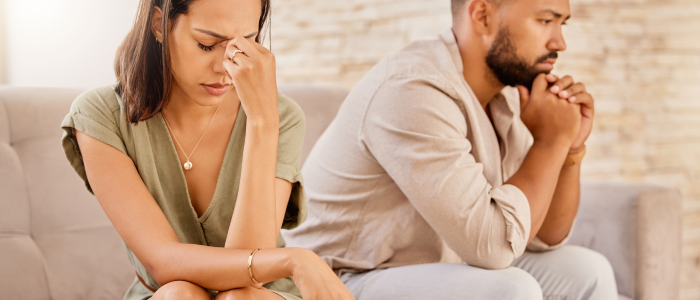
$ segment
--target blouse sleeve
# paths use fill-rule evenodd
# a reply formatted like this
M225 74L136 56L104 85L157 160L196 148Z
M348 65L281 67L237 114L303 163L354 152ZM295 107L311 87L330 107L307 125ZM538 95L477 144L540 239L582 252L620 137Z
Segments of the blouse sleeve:
M276 173L276 177L291 182L293 186L285 214L282 226L283 229L292 229L297 227L306 219L307 213L307 201L304 190L303 183L303 179L300 170L300 164L302 147L306 124L303 112L297 104L284 95L279 94L279 103L280 127L279 134Z
M119 110L119 104L113 86L107 86L86 91L75 99L63 121L60 127L64 130L62 138L62 145L67 159L76 172L83 180L88 191L94 194L88 181L86 174L82 157L79 146L76 139L75 129L119 150L126 154L126 149L120 133L118 120Z

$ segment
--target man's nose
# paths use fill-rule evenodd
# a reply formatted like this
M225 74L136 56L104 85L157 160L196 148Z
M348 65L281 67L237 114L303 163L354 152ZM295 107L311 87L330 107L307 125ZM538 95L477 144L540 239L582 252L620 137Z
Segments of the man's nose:
M548 44L548 50L553 51L557 51L557 52L566 50L566 43L563 36L561 30L558 30L550 40Z

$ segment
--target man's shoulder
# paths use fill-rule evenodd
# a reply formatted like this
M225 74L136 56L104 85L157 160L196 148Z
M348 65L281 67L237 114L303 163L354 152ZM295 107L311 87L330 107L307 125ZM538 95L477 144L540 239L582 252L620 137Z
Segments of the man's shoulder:
M421 78L442 77L448 79L459 74L449 48L441 37L437 36L433 38L415 41L407 45L398 51L388 56L385 60L388 77L399 75Z
M350 102L374 102L375 96L383 91L391 90L394 95L400 96L402 102L409 101L413 99L420 101L425 96L435 94L445 94L453 98L459 98L454 87L459 81L459 74L453 57L448 46L439 35L434 38L415 41L386 57L374 66L352 89L346 100ZM407 92L413 96L405 97Z

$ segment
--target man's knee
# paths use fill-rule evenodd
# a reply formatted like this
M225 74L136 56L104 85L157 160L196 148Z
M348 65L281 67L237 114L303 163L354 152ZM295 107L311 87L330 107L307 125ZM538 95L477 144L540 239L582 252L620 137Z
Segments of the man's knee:
M461 291L470 298L479 299L491 299L514 300L528 299L529 300L541 300L543 296L542 290L539 284L535 278L524 270L513 267L501 270L481 270L477 280L465 286L466 290Z
M202 288L196 285L189 282L183 281L174 281L164 285L156 291L151 299L156 300L180 300L191 299L200 300L198 299L206 300L210 299L208 292Z
M494 289L498 292L498 297L492 299L531 299L533 300L542 299L543 295L540 285L534 277L522 269L512 267L498 272L506 273L504 274L506 280L497 280L497 285Z
M567 246L556 251L565 251L564 256L567 258L559 262L566 264L566 268L560 268L566 272L566 274L561 274L569 278L573 281L582 284L581 286L590 289L594 289L603 285L610 285L615 283L614 275L612 267L610 263L605 256L595 251L583 247L573 246Z

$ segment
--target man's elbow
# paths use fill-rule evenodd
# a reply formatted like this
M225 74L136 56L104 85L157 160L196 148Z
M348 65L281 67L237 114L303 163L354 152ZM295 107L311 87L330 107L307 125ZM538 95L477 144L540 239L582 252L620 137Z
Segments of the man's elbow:
M505 269L511 266L513 262L517 257L513 250L510 246L504 247L495 247L485 247L481 249L474 248L460 256L468 265L489 270L498 270ZM485 250L491 248L489 252Z
M480 268L490 270L499 270L508 268L512 264L514 260L512 256L511 258L497 257L483 257L475 259L470 259L469 261L465 261L468 265Z

